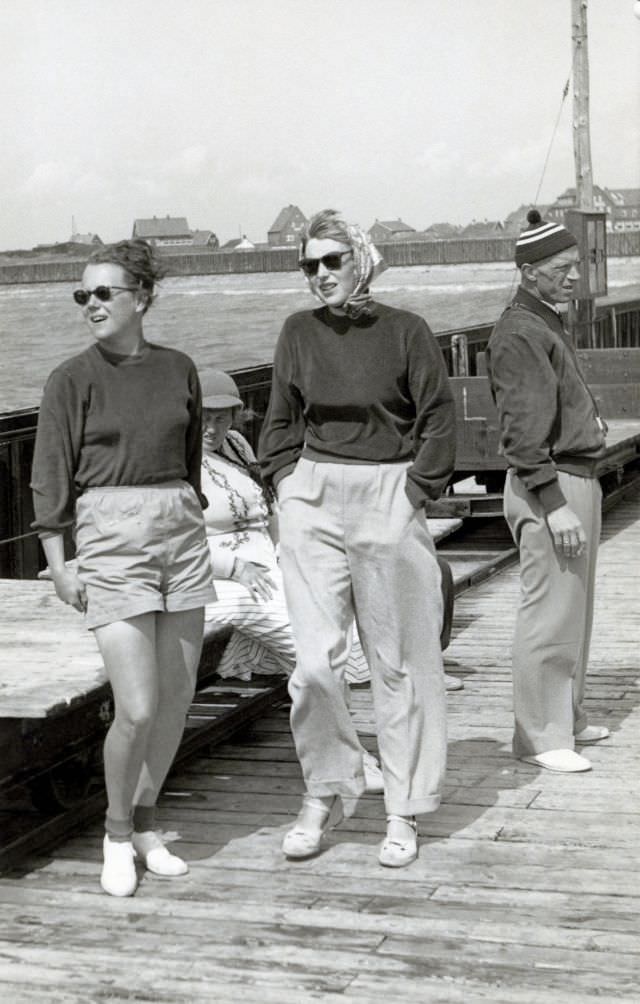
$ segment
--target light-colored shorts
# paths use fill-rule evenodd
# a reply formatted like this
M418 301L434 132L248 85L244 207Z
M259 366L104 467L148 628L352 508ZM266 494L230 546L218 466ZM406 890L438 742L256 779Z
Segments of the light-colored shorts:
M90 488L79 497L76 504L75 535L78 574L86 589L87 599L86 625L91 629L153 611L177 612L196 608L215 601L216 597L202 511L195 490L188 482L178 480L155 485Z

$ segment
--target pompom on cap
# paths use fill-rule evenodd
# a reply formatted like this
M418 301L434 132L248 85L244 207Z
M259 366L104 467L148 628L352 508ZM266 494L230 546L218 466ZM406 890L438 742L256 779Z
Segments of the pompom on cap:
M521 268L525 264L531 264L549 258L562 251L577 244L575 237L560 223L556 221L544 221L537 209L530 209L527 215L528 226L523 230L516 241L515 256L516 267Z

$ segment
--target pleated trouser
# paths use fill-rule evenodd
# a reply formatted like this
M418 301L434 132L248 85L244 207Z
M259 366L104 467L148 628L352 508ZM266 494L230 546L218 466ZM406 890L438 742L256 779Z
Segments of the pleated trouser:
M574 735L588 725L584 706L585 684L593 618L596 565L601 526L601 489L598 480L559 472L558 480L568 504L583 524L587 540L583 555L567 559L556 551L541 504L514 472L509 471L505 485L504 502L505 516L520 552L520 576L521 596L515 629L512 660L515 727L512 749L517 756L530 755L557 749L574 749Z
M354 615L371 674L372 692L387 812L408 815L436 810L440 802L446 759L445 688L440 643L443 609L439 569L423 509L413 509L404 492L407 464L353 465L314 462L303 458L279 485L280 521L280 559L298 659L290 684L292 730L308 793L316 797L337 794L355 797L364 791L361 750L345 699L344 675L349 646L349 626Z

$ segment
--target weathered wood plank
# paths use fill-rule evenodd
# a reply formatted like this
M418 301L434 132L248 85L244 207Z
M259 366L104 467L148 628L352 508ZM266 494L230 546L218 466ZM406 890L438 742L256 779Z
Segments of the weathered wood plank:
M582 777L556 776L511 759L510 647L519 588L515 569L458 596L452 642L446 656L465 681L465 691L449 695L449 764L443 803L438 812L420 818L420 856L408 869L380 869L375 855L384 829L384 805L380 795L346 801L347 819L328 836L323 854L304 862L286 862L279 845L298 807L303 785L283 708L253 726L240 741L210 750L173 772L160 805L158 824L190 863L190 874L171 882L146 873L134 898L122 902L102 895L98 885L101 827L98 822L20 874L0 878L0 901L9 924L0 951L0 990L9 1001L27 977L34 1000L68 1003L132 999L178 1004L203 1001L283 1004L333 1000L371 1004L401 1000L426 1004L582 1004L640 999L640 811L640 689L638 563L640 536L636 498L608 515L601 552L588 706L592 719L610 725L612 738L587 750L595 769ZM352 694L352 711L369 749L377 750L370 691L363 687Z

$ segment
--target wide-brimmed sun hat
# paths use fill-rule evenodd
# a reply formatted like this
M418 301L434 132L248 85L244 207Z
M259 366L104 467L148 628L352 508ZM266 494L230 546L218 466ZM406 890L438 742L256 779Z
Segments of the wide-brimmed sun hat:
M237 385L230 375L220 370L209 370L201 374L202 402L203 408L217 409L242 406L243 404Z

